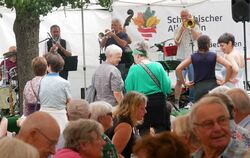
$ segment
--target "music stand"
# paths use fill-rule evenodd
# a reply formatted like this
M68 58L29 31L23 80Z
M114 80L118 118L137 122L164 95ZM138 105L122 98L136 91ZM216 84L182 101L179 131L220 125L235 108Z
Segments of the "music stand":
M168 69L166 69L168 73L172 70L175 70L178 65L179 65L180 61L174 60L166 60L165 62L165 57L167 57L176 56L177 52L177 46L175 45L173 46L169 46L163 47L164 57L164 64L167 66L164 66Z
M64 68L63 70L66 71L76 71L77 69L78 60L78 56L66 56L64 59L65 63Z

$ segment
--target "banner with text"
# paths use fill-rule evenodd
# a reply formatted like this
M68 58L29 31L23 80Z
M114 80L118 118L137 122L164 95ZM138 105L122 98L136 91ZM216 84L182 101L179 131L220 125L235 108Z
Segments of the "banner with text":
M155 6L136 6L130 5L132 6L114 6L113 11L112 17L120 19L123 23L128 15L126 10L131 9L134 11L134 15L129 26L126 27L127 33L133 38L133 43L140 40L144 39L148 40L151 47L153 48L155 44L164 44L165 46L174 45L174 30L181 24L180 11L183 9L179 7ZM231 1L220 1L215 3L207 1L193 6L187 7L191 14L198 20L202 34L205 34L210 36L212 44L211 45L211 50L218 52L220 51L219 46L217 43L219 36L226 32L230 32L235 36L236 42L235 46L243 52L244 40L243 22L235 23L232 18L231 7ZM246 37L247 50L248 54L250 53L249 30L248 30L250 25L246 21L246 29L245 33Z

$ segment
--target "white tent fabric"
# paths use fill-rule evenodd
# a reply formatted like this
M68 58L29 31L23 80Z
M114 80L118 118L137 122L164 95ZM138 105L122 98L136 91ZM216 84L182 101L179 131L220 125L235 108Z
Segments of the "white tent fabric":
M115 0L113 4L113 6L117 5L122 6L141 5L149 5L160 6L164 6L181 7L186 7L201 3L209 0L142 0Z
M153 38L149 40L150 46L172 37L171 33L165 30L173 24L167 23L167 16L173 17L178 16L181 9L185 7L192 11L196 15L206 16L210 14L214 15L223 16L223 21L216 23L208 22L203 24L209 29L203 32L211 36L212 39L215 44L219 35L225 32L231 32L235 35L237 40L242 43L243 36L242 25L241 23L236 23L232 20L231 11L231 1L227 0L115 0L112 6L113 12L103 11L105 10L96 10L94 5L90 7L95 8L94 10L84 9L84 30L85 52L87 84L88 86L90 83L90 79L95 69L99 64L99 52L100 52L98 40L98 32L104 32L105 28L110 28L110 23L112 18L116 17L124 21L127 16L127 10L131 8L136 12L145 10L148 6L157 11L156 13L162 22L157 26L158 32ZM74 98L80 98L80 88L84 87L83 68L83 59L81 19L81 11L68 9L65 11L60 9L50 13L45 17L41 17L40 32L40 41L47 38L47 32L49 32L49 27L54 24L58 24L61 28L61 34L63 38L69 41L73 55L78 55L78 71L74 72L70 72L69 79L72 86L72 93ZM1 36L0 47L0 56L6 51L10 45L15 45L15 37L12 29L15 16L14 12L1 6L0 11L4 17L0 19L0 32ZM129 34L135 42L143 38L139 34L135 25L131 24L127 29ZM40 54L43 54L44 50L44 42L39 44ZM249 34L249 23L247 23L247 35ZM249 40L247 36L247 47L250 48ZM154 47L151 51L158 55ZM237 48L242 49L242 45ZM133 48L133 42L131 46Z

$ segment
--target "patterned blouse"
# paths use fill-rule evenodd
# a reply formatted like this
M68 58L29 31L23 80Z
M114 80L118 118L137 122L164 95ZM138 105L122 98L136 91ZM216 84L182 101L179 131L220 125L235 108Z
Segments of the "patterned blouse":
M37 76L35 77L31 80L27 82L24 88L23 95L23 112L24 116L26 116L37 110L39 110L40 107L31 107L32 105L33 103L33 105L37 103L37 97L39 96L38 93L40 92L38 92L40 85L41 79L44 77L42 76ZM32 87L31 85L32 82Z
M116 149L114 145L107 135L103 134L102 137L103 139L106 143L104 147L103 148L103 158L118 158L118 155Z

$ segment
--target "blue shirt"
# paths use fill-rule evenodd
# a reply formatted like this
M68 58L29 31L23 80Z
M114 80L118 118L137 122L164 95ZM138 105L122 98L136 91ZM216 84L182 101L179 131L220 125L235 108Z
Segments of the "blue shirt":
M246 117L240 122L239 123L238 125L246 129L250 132L250 115L249 115Z
M108 45L114 44L118 46L122 49L123 52L125 52L125 47L123 48L120 46L119 45L113 37L109 38L108 37L107 43L106 41L105 47L110 46ZM128 37L127 34L123 32L119 32L119 33L115 35L117 36L121 39L127 41L128 41Z

